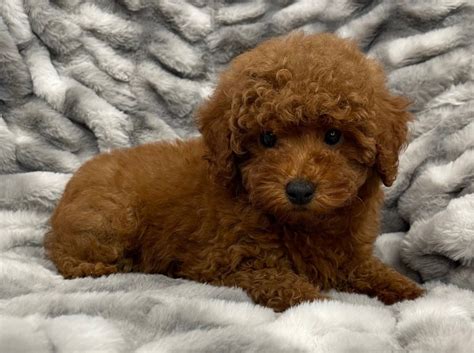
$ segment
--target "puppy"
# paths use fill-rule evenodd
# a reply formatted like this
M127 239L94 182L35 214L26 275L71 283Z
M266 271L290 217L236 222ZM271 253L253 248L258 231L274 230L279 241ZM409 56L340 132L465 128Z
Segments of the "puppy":
M321 292L332 288L375 296L387 304L420 296L424 292L415 283L385 265L373 256L373 244L378 234L379 212L383 198L381 184L391 185L396 176L399 151L406 138L409 116L406 100L390 94L385 86L385 77L379 65L362 54L353 43L330 34L314 35L295 34L270 40L236 58L222 75L213 96L198 110L197 117L202 137L184 142L150 144L100 155L83 165L71 179L51 219L51 230L44 239L47 253L64 277L99 276L132 271L164 274L218 285L242 287L257 303L282 311L298 303L326 298Z

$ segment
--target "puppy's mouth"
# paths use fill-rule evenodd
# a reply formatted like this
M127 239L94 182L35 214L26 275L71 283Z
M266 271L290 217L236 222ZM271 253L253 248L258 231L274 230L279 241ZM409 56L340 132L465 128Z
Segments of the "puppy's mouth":
M309 211L309 208L305 206L293 206L291 211L299 213L301 213Z

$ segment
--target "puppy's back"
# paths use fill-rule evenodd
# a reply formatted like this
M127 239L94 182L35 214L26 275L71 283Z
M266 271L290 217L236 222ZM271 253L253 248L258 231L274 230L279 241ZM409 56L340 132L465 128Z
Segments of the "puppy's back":
M187 198L196 193L196 188L200 188L206 177L206 163L203 158L204 153L202 142L197 138L186 142L160 143L149 144L129 149L118 150L102 154L85 163L73 176L67 185L64 193L51 219L51 229L45 237L45 247L48 255L56 265L61 274L68 278L84 276L100 276L120 271L133 270L126 253L133 252L140 241L148 220L152 218L159 220L167 214L171 214L170 207L182 204Z

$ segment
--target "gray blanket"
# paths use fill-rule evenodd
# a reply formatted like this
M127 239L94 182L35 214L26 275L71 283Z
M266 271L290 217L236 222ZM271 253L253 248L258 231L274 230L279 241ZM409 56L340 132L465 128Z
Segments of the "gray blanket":
M474 6L471 0L338 0L219 1L185 0L0 0L0 352L407 352L472 352L474 341L474 191L473 40ZM410 127L410 142L400 161L400 175L393 187L387 189L382 231L377 243L377 256L412 278L424 281L429 294L422 298L388 307L365 296L332 292L333 302L307 303L279 314L253 304L240 289L222 288L156 275L122 274L96 279L63 280L45 257L42 244L48 218L72 173L86 160L100 152L163 139L186 138L197 133L191 116L198 103L212 91L217 74L234 56L265 39L297 29L310 33L328 31L355 39L366 52L383 63L389 75L389 86L393 91L412 98L415 118Z

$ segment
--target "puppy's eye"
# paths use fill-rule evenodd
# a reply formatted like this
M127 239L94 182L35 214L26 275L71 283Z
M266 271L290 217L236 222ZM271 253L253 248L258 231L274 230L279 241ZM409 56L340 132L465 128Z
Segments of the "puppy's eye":
M268 148L271 148L275 146L277 139L275 135L271 132L265 132L260 135L260 141L262 145Z
M342 136L342 132L340 130L336 129L329 129L326 133L324 138L324 142L329 145L335 145L340 141Z

